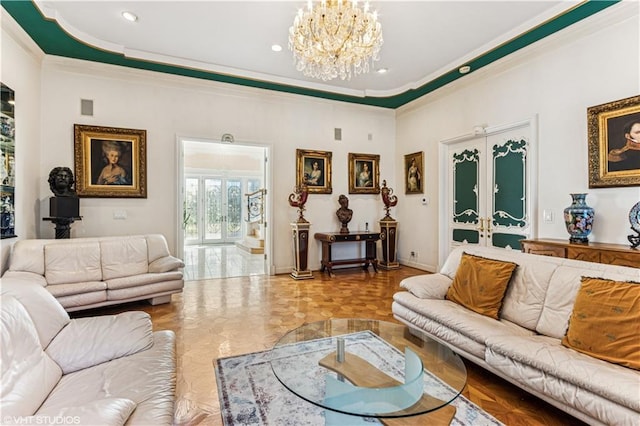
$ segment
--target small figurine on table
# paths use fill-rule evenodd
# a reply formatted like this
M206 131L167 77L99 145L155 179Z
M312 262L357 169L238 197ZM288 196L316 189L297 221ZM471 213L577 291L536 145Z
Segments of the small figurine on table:
M336 215L342 226L339 233L349 233L347 225L351 221L353 212L352 210L348 208L349 199L342 193L339 197L339 203L341 207L336 211Z

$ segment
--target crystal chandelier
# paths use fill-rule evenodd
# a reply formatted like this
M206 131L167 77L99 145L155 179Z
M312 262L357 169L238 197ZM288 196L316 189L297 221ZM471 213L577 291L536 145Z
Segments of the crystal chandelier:
M342 80L350 79L352 74L369 73L370 63L379 60L379 51L383 42L381 26L377 19L377 11L370 12L368 0L364 2L363 8L358 7L358 0L323 0L313 7L312 0L308 0L307 10L300 9L289 31L288 48L292 50L297 70L303 72L305 76L321 79L326 82L339 76Z

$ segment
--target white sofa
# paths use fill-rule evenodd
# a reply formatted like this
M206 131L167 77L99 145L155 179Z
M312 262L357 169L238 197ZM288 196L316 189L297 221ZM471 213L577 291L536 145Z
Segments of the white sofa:
M466 358L572 415L590 424L631 425L638 426L640 419L640 372L635 370L594 358L561 345L561 339L565 335L582 276L587 276L622 281L640 282L640 269L527 254L516 251L463 245L453 250L439 273L411 277L403 280L400 285L407 290L395 293L392 309L395 318L412 327L422 330ZM512 262L518 264L507 289L498 320L474 312L445 298L448 288L452 283L463 252L482 257Z
M174 413L176 373L175 350L175 335L173 331L153 331L149 315L143 312L128 312L116 315L71 319L56 299L37 282L23 276L3 279L0 288L1 377L0 398L1 424L6 425L57 425L66 424L94 426L119 425L173 425Z
M37 282L48 290L62 305L69 312L139 300L148 299L152 305L171 302L171 294L181 292L184 285L183 274L180 268L184 267L184 262L170 255L164 235L149 235L64 239L60 240L40 239L22 240L15 243L11 252L8 271L3 275L3 279L14 277L24 277Z

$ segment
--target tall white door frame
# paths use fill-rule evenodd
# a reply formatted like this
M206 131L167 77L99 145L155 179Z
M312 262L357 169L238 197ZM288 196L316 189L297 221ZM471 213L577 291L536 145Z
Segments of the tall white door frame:
M273 184L272 157L273 146L269 144L241 141L236 140L233 145L250 146L264 148L265 152L264 180L266 192L265 219L265 228L264 232L265 242L264 250L265 260L265 273L268 275L275 275L275 266L273 263L273 236L272 225L273 211L272 188ZM177 191L176 217L177 221L175 225L177 246L176 251L179 258L184 258L184 234L182 231L182 213L184 201L184 141L191 141L223 144L227 143L220 140L207 139L190 137L177 134L176 138L177 178L178 176Z
M452 145L483 139L485 140L491 136L512 131L522 127L529 127L529 145L527 154L528 170L526 195L529 206L528 212L530 225L529 234L534 238L537 234L537 202L538 198L537 187L537 117L535 116L527 120L496 126L487 127L480 131L459 136L441 141L439 147L439 159L440 163L439 178L440 185L439 198L439 269L443 265L451 249L449 234L450 230L448 196L448 190L451 185L450 164L449 152Z

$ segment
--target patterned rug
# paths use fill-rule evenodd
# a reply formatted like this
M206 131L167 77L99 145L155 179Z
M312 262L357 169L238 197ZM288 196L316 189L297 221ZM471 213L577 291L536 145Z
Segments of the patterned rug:
M335 350L335 338L326 338L282 347L275 351L266 351L218 359L214 361L222 417L225 425L262 425L269 426L292 425L325 425L325 410L298 397L283 386L274 375L270 361L284 363L285 369L292 377L311 376L314 381L318 383L317 392L324 393L324 377L328 372L317 365L319 360L329 353ZM345 336L349 341L347 345L349 351L359 355L396 380L403 381L404 363L404 355L373 333L367 332L360 332ZM458 408L451 424L456 426L497 425L503 424L461 395L450 403ZM455 391L436 377L425 371L424 379L425 387L432 396L449 399L455 395ZM378 420L357 418L357 423L379 424Z

